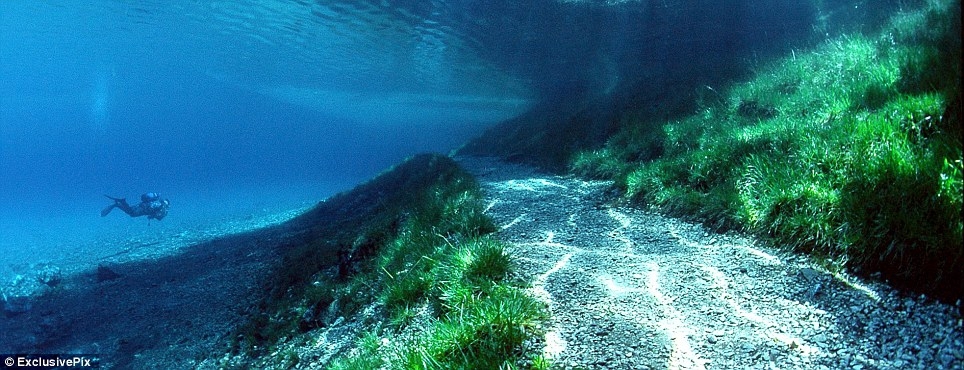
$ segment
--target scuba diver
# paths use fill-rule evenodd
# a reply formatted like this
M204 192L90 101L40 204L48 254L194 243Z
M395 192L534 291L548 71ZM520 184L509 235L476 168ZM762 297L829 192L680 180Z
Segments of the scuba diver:
M125 198L116 198L104 195L114 202L101 211L101 216L103 217L109 214L115 208L119 208L131 217L147 216L149 220L152 219L161 220L167 215L170 204L169 200L160 198L159 194L151 192L141 195L141 202L133 207L128 204Z

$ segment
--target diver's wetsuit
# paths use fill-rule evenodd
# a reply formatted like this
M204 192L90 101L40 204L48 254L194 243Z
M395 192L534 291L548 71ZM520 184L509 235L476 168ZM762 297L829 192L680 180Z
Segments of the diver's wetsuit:
M159 195L155 193L146 193L141 196L142 202L133 207L128 204L125 198L117 198L106 196L115 202L103 209L101 213L102 217L107 215L115 208L120 209L131 217L148 216L148 219L153 219L160 220L166 217L170 202L166 199L160 199Z

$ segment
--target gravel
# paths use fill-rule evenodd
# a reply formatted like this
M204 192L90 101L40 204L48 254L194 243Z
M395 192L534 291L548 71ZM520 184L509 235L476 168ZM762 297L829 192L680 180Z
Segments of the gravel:
M961 369L964 361L964 338L959 307L943 304L927 297L899 292L880 282L863 280L845 273L831 273L806 257L776 249L745 235L711 233L701 226L640 209L614 205L611 184L545 174L534 169L487 158L465 157L457 160L478 178L489 202L487 212L501 228L498 237L511 244L519 276L532 283L531 293L548 303L552 316L544 342L544 352L560 368L662 369L746 368L757 369Z
M205 367L201 360L213 353L223 353L234 329L255 313L267 279L277 269L281 259L278 247L292 242L293 235L284 228L271 227L299 214L299 209L237 221L227 221L170 235L159 234L156 240L131 239L120 246L93 246L92 250L104 250L108 247L120 248L120 252L98 258L94 255L79 255L61 259L59 265L38 264L9 284L2 284L4 311L0 319L0 353L56 353L97 355L103 369L172 369ZM22 297L29 305L9 304L12 297Z

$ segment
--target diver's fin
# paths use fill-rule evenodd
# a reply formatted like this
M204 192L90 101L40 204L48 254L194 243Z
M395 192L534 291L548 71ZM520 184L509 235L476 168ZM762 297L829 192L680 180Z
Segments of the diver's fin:
M103 217L107 215L116 207L116 203L108 206L101 211L101 216Z
M126 202L125 198L117 198L109 196L105 194L104 196L114 201L113 202L113 203L109 205L101 211L101 216L103 217L109 214L118 204L122 202Z

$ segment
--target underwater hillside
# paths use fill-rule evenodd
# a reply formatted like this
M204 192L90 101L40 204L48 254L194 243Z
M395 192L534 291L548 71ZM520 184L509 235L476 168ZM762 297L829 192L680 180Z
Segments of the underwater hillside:
M462 153L491 153L551 168L568 168L572 173L590 178L613 180L625 201L696 219L717 230L746 230L793 249L813 254L835 269L847 267L869 274L880 274L897 284L953 301L964 293L958 281L964 276L964 249L962 245L962 186L959 3L930 1L922 10L901 12L865 31L838 35L754 65L747 75L715 85L687 80L689 90L673 98L651 98L649 86L627 92L650 101L598 101L556 124L539 115L500 125L467 146ZM678 104L675 99L686 99L684 110L662 110L662 104ZM617 109L603 117L595 116L597 110Z
M191 2L97 0L88 2L0 2L0 352L5 368L18 369L68 358L90 360L79 368L153 369L964 369L964 165L961 88L961 5L959 0L750 0L318 1L294 0Z

